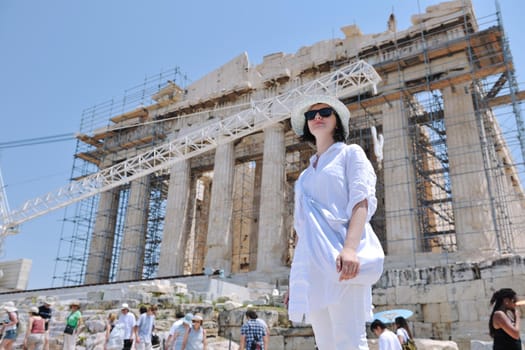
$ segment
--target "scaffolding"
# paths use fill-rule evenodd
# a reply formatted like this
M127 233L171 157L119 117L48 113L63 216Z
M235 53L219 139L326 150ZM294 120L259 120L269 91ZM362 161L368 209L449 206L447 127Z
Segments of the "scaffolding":
M524 230L523 221L517 220L524 198L522 184L525 179L524 148L524 129L521 117L521 101L525 96L519 89L499 7L495 15L476 19L465 4L463 16L443 19L443 25L427 29L422 19L419 23L420 29L390 41L372 44L360 51L358 57L372 64L384 80L379 96L364 94L342 99L352 113L348 142L361 145L374 166L378 178L376 192L378 207L371 223L388 253L398 244L411 247L412 257L419 253L453 253L459 250L458 238L485 235L495 240L499 254L525 251L525 243L515 239L517 233ZM178 100L180 91L174 83L181 80L180 70L174 69L169 78L162 74L128 91L122 103L110 102L86 110L82 117L81 134L97 134L102 142L80 137L72 172L72 179L82 178L104 167L99 160L110 157L115 161L124 159L169 140L176 120L181 120L191 113L198 113L204 126L215 117L234 113L250 103L254 93L248 89L186 110L180 114L168 108L170 103ZM259 131L240 139L235 146L235 159L232 224L232 272L249 272L256 268L260 192L264 138ZM214 152L206 152L190 159L191 173L184 252L172 252L185 255L184 273L202 273L204 269L211 189L213 185ZM83 284L96 215L100 216L98 195L79 202L73 213L65 216L54 278L63 285ZM149 176L149 198L144 210L147 217L143 264L134 272L138 279L156 277L164 224L169 218L166 208L170 174L158 170ZM285 229L289 237L284 261L290 262L294 247L293 214L293 184L313 153L313 148L297 141L287 123L285 169ZM111 251L103 258L112 260L108 280L117 280L126 213L129 208L129 185L122 185L116 190L119 203ZM388 143L399 145L395 158L383 159L375 152L374 133L386 133L385 120L391 116L383 108L397 104L403 117L402 123L389 130ZM453 94L463 92L465 103L473 106L474 115L451 114L447 109L444 93ZM464 210L473 211L477 208L490 219L490 228L467 231L463 228ZM356 59L348 56L302 72L302 80L314 79L317 74L334 70ZM474 200L469 198L461 183L475 172L488 192ZM291 88L300 82L282 77L268 85L262 93L264 98L278 95L284 86ZM397 187L407 189L405 195L410 204L387 207L386 193ZM409 238L393 238L387 223L392 220L400 222L415 233ZM156 124L146 120L143 107L161 102L166 109L158 114ZM459 130L473 131L476 137L462 144ZM479 168L457 163L461 160L478 160ZM122 129L106 124L108 120L125 124ZM403 173L397 179L392 176L404 163ZM135 138L129 138L129 128L136 128Z

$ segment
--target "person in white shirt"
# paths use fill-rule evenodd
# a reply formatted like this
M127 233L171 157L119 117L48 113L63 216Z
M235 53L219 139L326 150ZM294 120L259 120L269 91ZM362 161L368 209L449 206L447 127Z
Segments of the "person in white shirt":
M183 319L185 315L182 311L177 311L175 315L175 321L170 328L166 342L167 349L170 349L170 346L173 342L173 336L175 331L178 327L182 325L184 319ZM190 322L191 324L191 319Z
M371 287L381 276L383 269L384 253L380 243L370 224L370 220L376 210L377 202L375 194L376 176L373 167L362 148L355 144L347 145L345 141L348 137L350 113L347 107L336 97L325 95L309 95L295 105L291 115L292 128L301 140L315 146L316 153L311 157L309 165L300 175L295 184L294 226L297 238L289 280L289 293L283 298L288 307L290 321L311 323L318 350L358 350L368 349L366 337L366 322L372 321L372 296Z
M136 324L136 318L134 314L129 311L129 305L125 302L121 307L121 314L119 315L118 322L124 324L124 343L123 350L130 350L133 344L133 338L134 328Z
M402 347L396 334L387 328L385 324L381 321L376 319L371 323L370 328L373 333L379 338L379 350L402 350Z

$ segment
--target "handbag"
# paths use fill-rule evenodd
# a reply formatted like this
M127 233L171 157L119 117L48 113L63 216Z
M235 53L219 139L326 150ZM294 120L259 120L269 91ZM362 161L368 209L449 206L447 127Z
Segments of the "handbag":
M72 335L74 333L75 327L71 326L66 324L64 331L64 334L67 334Z
M407 342L402 345L402 349L405 350L417 350L417 348L413 339L409 338Z

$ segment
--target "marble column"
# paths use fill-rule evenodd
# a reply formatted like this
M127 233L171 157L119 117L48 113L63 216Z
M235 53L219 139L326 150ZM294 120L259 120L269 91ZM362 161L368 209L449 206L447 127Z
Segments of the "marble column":
M458 252L471 252L473 256L483 251L491 254L497 247L496 234L490 204L485 167L482 152L480 132L471 95L467 84L444 88L442 91L447 141L453 207L455 220L456 239Z
M207 246L206 256L204 266L213 269L223 269L227 276L231 271L232 237L233 185L235 168L234 149L234 144L230 142L225 144L221 144L217 147L215 155L214 169L208 225Z
M385 207L386 219L387 247L385 247L388 255L394 255L409 256L419 249L417 223L417 208L415 180L411 142L408 126L409 115L406 111L402 100L395 100L383 106L383 113L384 159L383 164L384 174Z
M264 146L261 187L261 199L259 219L257 259L257 263L256 270L264 273L269 273L284 265L284 258L286 254L287 240L284 228L285 190L285 153L286 155L283 124L276 124L264 129Z
M88 257L84 284L104 283L109 282L109 276L111 268L113 249L115 234L116 221L120 191L120 188L117 187L101 193L99 197L98 208L90 244L90 249Z
M148 218L150 197L150 176L144 176L131 182L127 207L119 260L119 265L117 273L117 281L121 281L141 279L144 262L144 252L146 239Z
M190 190L191 176L191 168L189 160L183 160L178 162L171 168L166 210L166 215L160 253L158 276L162 277L178 275L182 275L184 271L185 248L187 243L187 238L186 231L188 216L188 203Z

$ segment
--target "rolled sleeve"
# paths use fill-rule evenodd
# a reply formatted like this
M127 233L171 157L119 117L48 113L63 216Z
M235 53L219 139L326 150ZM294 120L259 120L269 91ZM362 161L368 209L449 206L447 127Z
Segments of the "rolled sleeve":
M377 199L375 195L376 176L372 165L362 148L357 145L351 145L347 147L346 164L346 174L348 181L348 204L346 209L348 217L351 218L353 208L360 202L366 199L368 204L367 223L375 213L377 206Z

